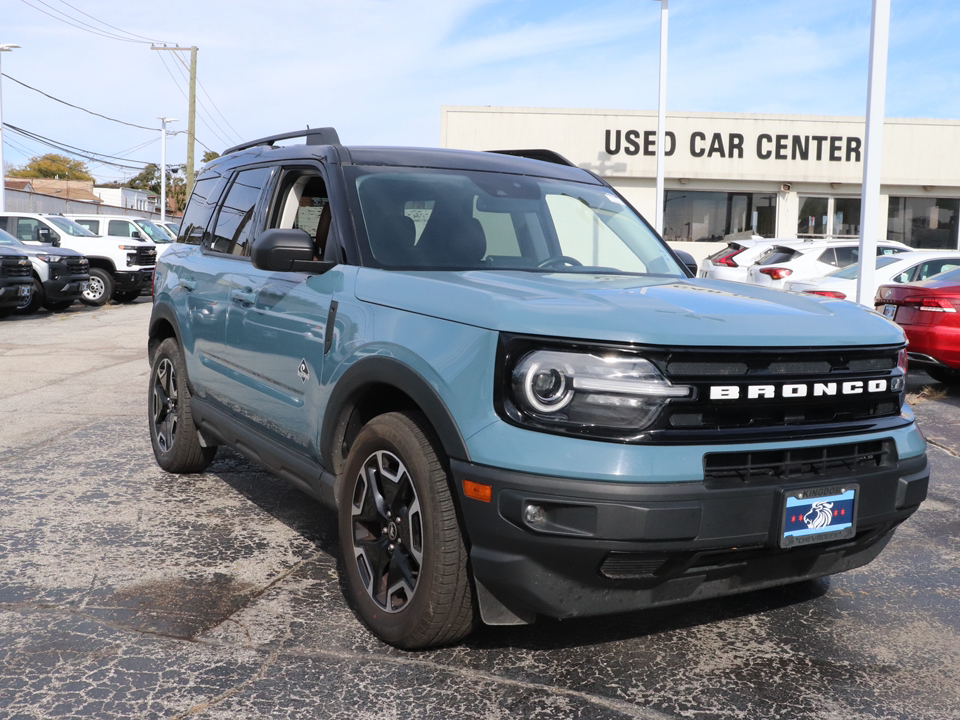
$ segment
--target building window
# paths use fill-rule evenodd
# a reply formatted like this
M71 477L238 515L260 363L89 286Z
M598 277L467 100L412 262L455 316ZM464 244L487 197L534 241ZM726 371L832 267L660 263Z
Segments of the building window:
M702 192L669 190L665 192L664 209L664 238L669 241L719 241L728 235L747 232L765 237L776 237L776 194L764 193L716 192Z
M896 240L917 248L940 249L956 249L958 245L958 211L960 211L960 199L949 198L889 197L887 239Z
M800 196L800 205L798 216L797 233L798 237L858 237L860 232L861 198Z

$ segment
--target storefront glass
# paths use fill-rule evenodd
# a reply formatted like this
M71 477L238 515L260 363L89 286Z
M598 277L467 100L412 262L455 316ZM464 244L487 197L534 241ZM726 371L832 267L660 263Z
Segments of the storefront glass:
M887 239L900 241L917 248L943 249L956 249L958 245L958 212L960 212L960 198L889 197Z
M720 241L727 235L748 231L764 237L774 237L776 228L776 194L755 193L700 192L694 191L666 190L664 204L664 238L669 241Z
M802 196L801 194L797 228L798 237L858 237L860 230L860 220L861 198Z

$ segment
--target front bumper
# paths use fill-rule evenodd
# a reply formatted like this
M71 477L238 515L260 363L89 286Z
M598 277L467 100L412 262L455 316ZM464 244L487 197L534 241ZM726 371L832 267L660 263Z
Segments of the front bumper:
M150 287L153 277L154 267L148 267L136 271L128 272L122 272L118 271L115 275L116 286L116 290L123 291L128 291Z
M89 280L89 274L85 274L66 276L61 276L43 283L44 291L48 300L54 302L80 299L84 286Z
M866 565L877 556L892 536L895 527L911 515L926 496L929 468L925 454L843 477L836 474L811 479L717 486L704 482L664 483L614 483L534 475L455 461L451 462L485 621L496 614L483 607L485 597L491 596L517 618L529 621L538 613L557 618L608 614L744 592L828 575ZM844 481L858 483L860 495L855 537L782 550L779 546L782 497L787 489L830 486ZM486 503L464 496L464 479L493 487L492 502ZM527 505L539 505L547 520L536 528L524 517Z

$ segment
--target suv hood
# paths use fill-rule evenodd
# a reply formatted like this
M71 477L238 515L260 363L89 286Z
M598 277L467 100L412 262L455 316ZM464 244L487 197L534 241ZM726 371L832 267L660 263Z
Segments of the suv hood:
M359 269L355 292L359 300L498 331L592 340L687 346L810 346L819 347L903 343L902 329L876 313L848 301L821 299L732 282L640 276L564 273L536 273L513 271L416 272Z

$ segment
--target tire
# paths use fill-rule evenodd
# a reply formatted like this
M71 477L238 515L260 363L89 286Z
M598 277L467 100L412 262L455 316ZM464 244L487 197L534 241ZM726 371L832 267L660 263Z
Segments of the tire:
M90 276L87 290L82 293L81 302L88 305L95 306L103 306L110 300L114 292L115 286L115 282L112 275L107 271L100 268L91 268L89 272Z
M15 313L23 315L27 315L32 314L40 308L46 298L46 294L40 281L36 277L33 280L33 290L30 296L22 301L16 308Z
M346 460L339 503L339 533L344 562L346 591L357 616L375 634L387 643L403 649L416 649L455 643L468 635L477 624L477 613L467 563L468 558L449 484L449 473L440 445L422 414L404 412L383 414L371 420L359 433Z
M162 469L172 473L195 473L204 471L213 460L217 451L217 446L203 447L200 443L197 430L192 419L186 369L181 350L175 338L167 338L159 346L151 369L148 392L148 416L151 440L156 460Z
M43 304L43 307L52 312L63 312L73 305L74 301L72 300L65 300L63 301L48 301Z
M137 290L121 291L114 291L112 298L115 302L122 303L129 303L135 301L140 296L141 292L138 288Z
M924 367L923 371L927 373L930 377L939 382L946 384L956 384L960 383L960 371L946 367L934 366L932 367Z

